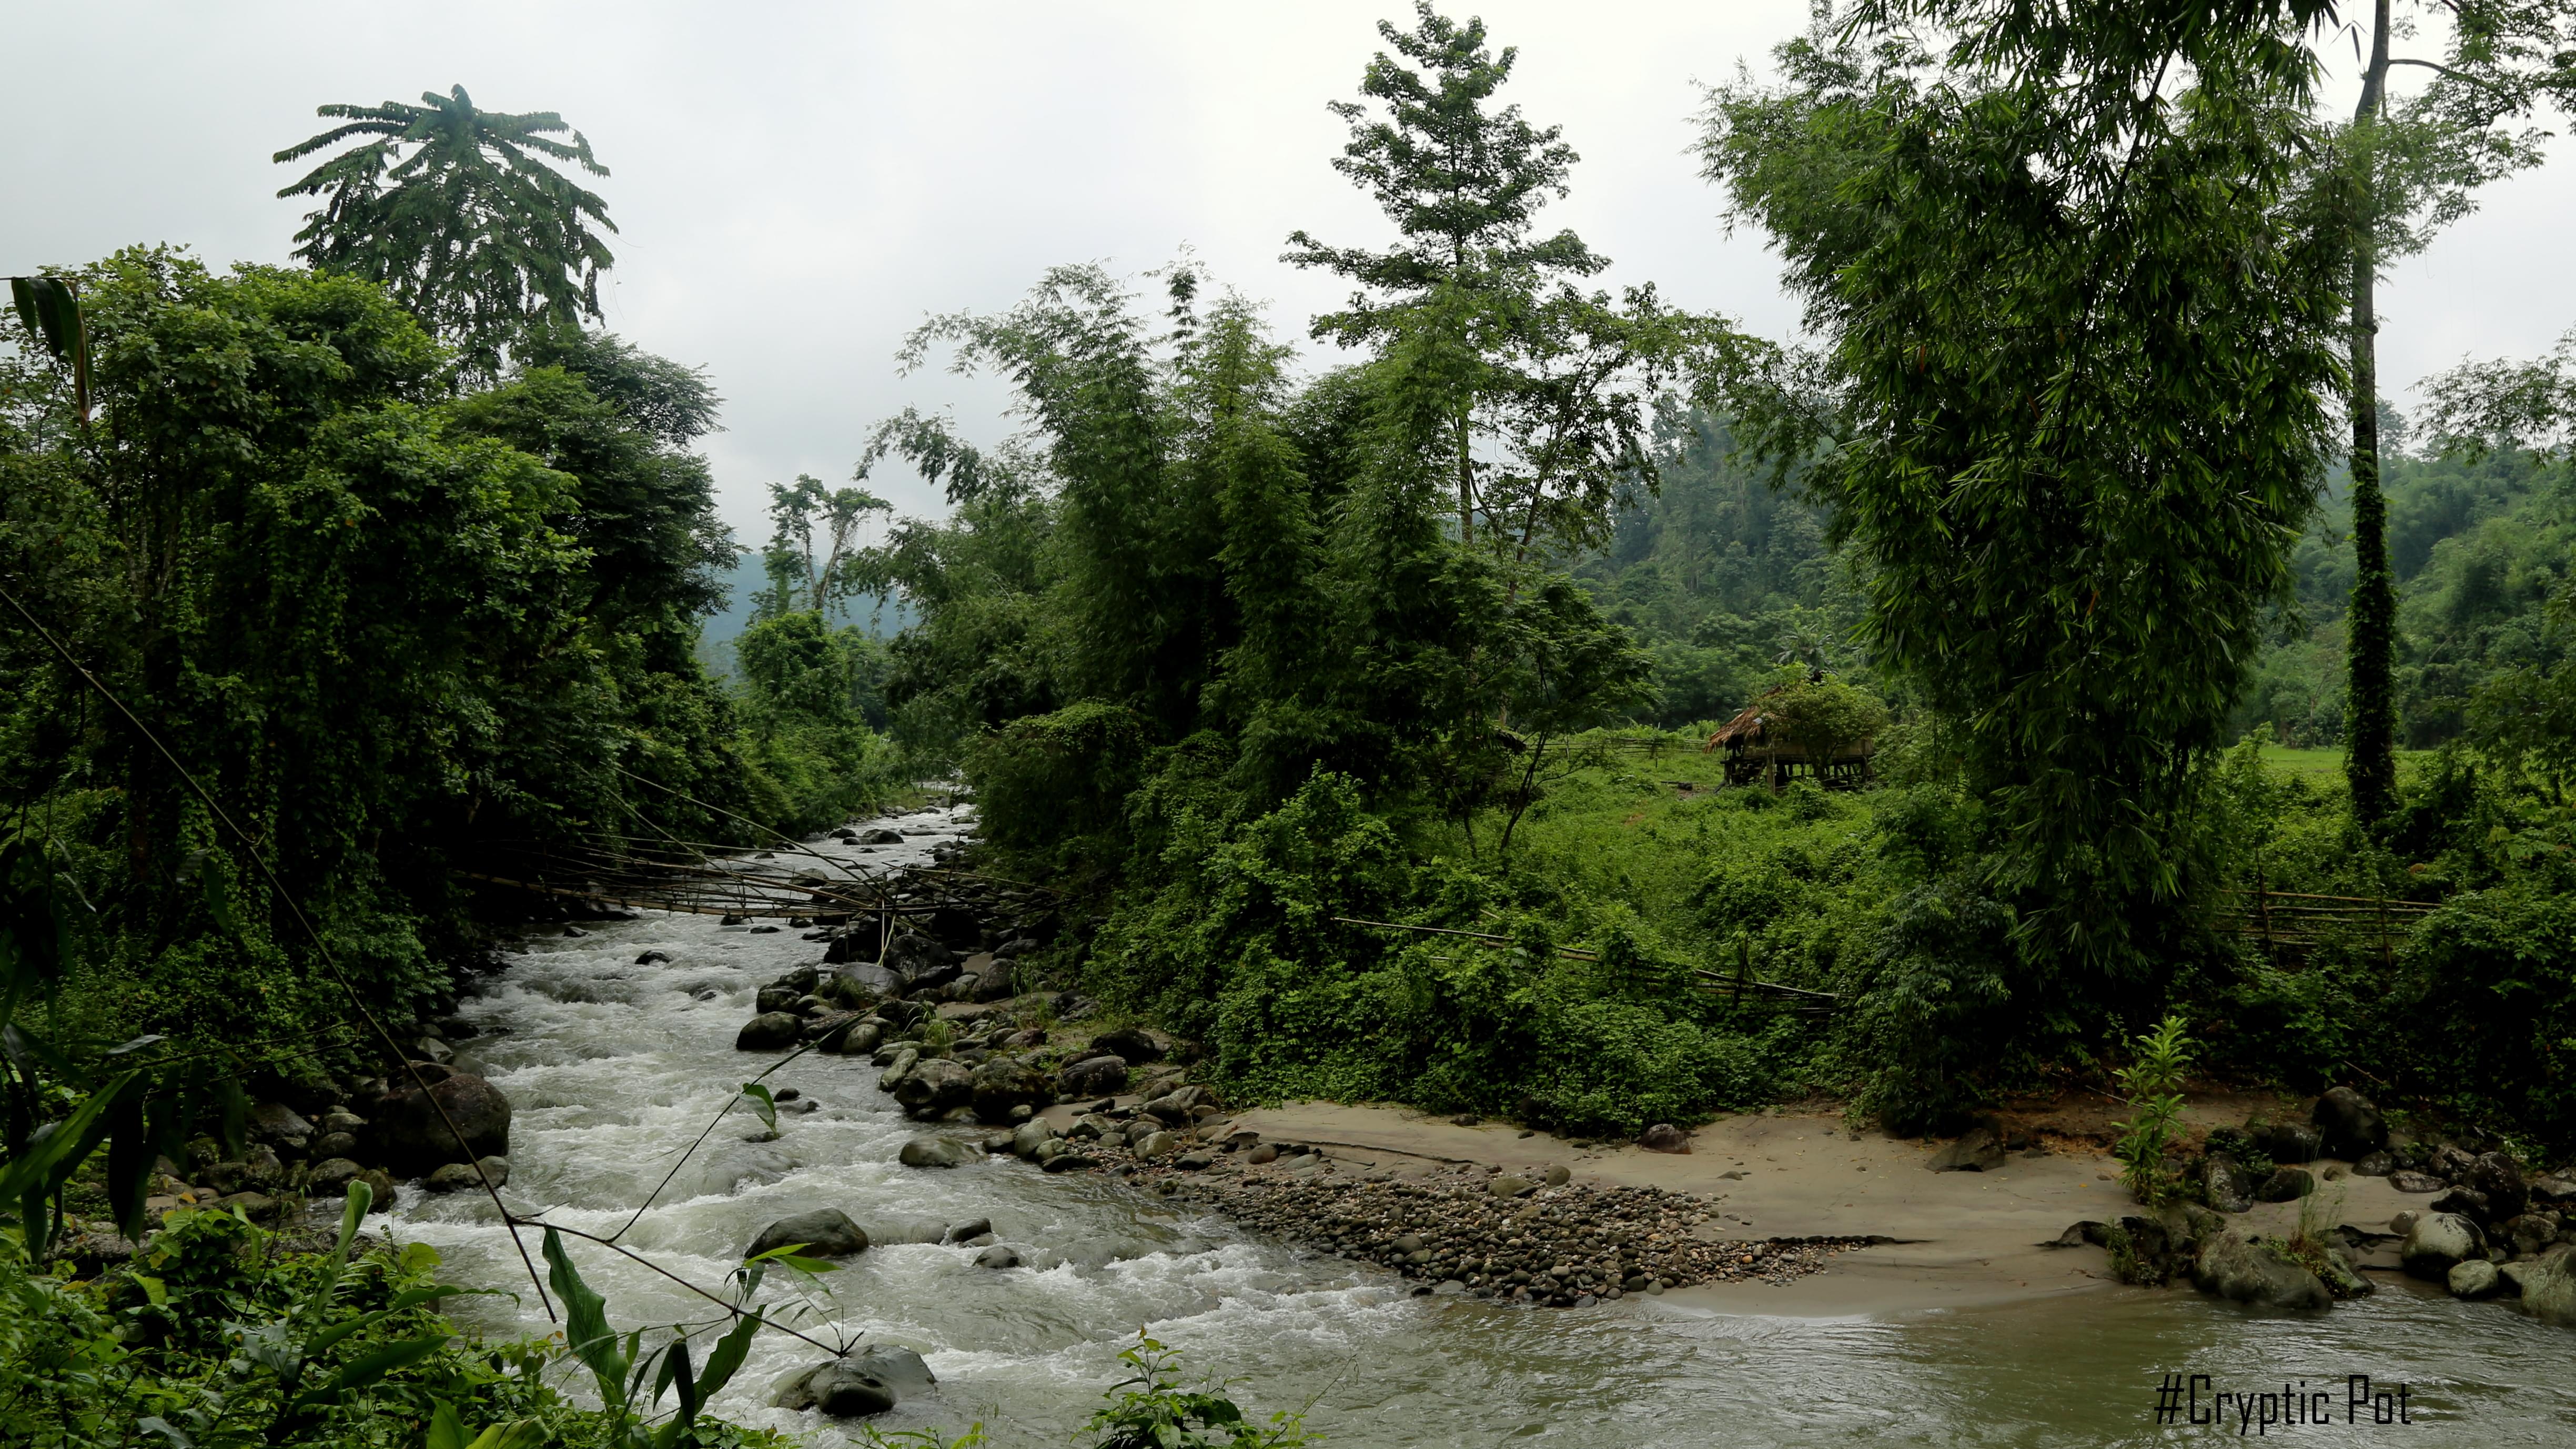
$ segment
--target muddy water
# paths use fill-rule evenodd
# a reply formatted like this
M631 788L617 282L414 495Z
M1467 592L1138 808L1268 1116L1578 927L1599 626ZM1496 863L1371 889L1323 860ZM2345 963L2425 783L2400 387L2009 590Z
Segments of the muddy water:
M803 1331L917 1348L942 1380L939 1394L880 1420L887 1427L983 1425L1001 1446L1068 1444L1140 1328L1185 1351L1191 1364L1238 1380L1236 1396L1259 1411L1302 1408L1335 1445L1496 1445L1528 1438L1566 1446L1883 1444L2052 1446L2168 1443L2238 1430L2154 1422L2161 1376L2207 1374L2204 1394L2306 1389L2330 1394L2332 1425L2246 1425L2246 1436L2323 1444L2576 1445L2576 1333L2396 1286L2320 1319L2257 1318L2188 1294L2107 1290L1996 1308L1878 1318L1799 1318L1792 1288L1777 1315L1705 1314L1646 1297L1581 1312L1498 1308L1463 1299L1411 1299L1390 1275L1296 1252L1175 1211L1103 1177L1049 1177L1004 1158L944 1171L900 1168L896 1150L912 1134L859 1058L806 1057L772 1080L824 1104L760 1143L753 1119L729 1117L625 1240L694 1282L718 1284L753 1234L774 1218L824 1205L842 1208L880 1239L809 1306ZM514 1101L512 1203L590 1232L614 1232L740 1083L767 1060L730 1049L759 985L818 954L792 931L761 935L705 917L654 915L572 939L532 938L465 1013L486 1030L465 1055ZM390 1230L440 1247L456 1280L522 1289L523 1304L484 1300L487 1329L544 1333L548 1327L488 1206L404 1190ZM843 1442L837 1425L768 1406L772 1383L820 1358L817 1350L770 1333L715 1410L728 1417ZM575 1243L574 1255L621 1327L701 1316L701 1304L631 1264ZM1031 1265L1001 1272L974 1267L972 1250L913 1240L983 1216ZM2407 1385L2408 1424L2343 1424L2347 1374ZM889 822L918 832L901 847L830 853L877 868L920 858L967 822L936 811ZM648 948L670 953L669 963L635 964Z

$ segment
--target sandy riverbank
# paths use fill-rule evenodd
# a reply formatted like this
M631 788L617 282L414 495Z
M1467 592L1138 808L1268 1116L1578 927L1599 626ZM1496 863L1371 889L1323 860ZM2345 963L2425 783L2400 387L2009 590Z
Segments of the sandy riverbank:
M2069 1224L2138 1210L2118 1182L2119 1163L2089 1137L2036 1132L2036 1151L2014 1152L2000 1170L1935 1172L1927 1166L1942 1143L1848 1130L1838 1115L1793 1110L1725 1117L1690 1132L1689 1154L1655 1153L1625 1144L1584 1147L1496 1122L1467 1126L1403 1108L1311 1102L1244 1112L1233 1123L1272 1142L1310 1144L1357 1170L1430 1176L1468 1164L1536 1178L1561 1165L1575 1182L1605 1187L1654 1187L1701 1196L1717 1207L1710 1227L1730 1238L1877 1238L1889 1241L1835 1255L1826 1269L1783 1283L1741 1282L1676 1289L1667 1300L1725 1311L1797 1316L1865 1315L1975 1306L2063 1294L2120 1289L2099 1247L2046 1248ZM2380 1233L2393 1213L2427 1200L2398 1193L2384 1179L2343 1176L2322 1185L2336 1221ZM2196 1102L2188 1116L2203 1126L2244 1121L2244 1099L2214 1098ZM2258 1205L2243 1222L2283 1233L2298 1220L2298 1203ZM2096 1112L2060 1123L2094 1133Z

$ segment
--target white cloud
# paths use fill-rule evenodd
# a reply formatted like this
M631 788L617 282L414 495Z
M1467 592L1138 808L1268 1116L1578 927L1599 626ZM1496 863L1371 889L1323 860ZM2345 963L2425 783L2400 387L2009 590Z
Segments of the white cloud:
M1384 222L1328 165L1344 136L1324 102L1349 96L1394 3L841 5L469 4L431 9L328 4L97 4L30 7L12 20L11 84L1 91L0 270L89 259L130 241L180 241L210 260L285 260L303 203L271 196L295 174L268 155L320 129L315 104L400 98L461 82L486 107L558 110L587 133L614 176L598 184L620 226L609 321L648 349L707 367L729 404L713 448L728 517L748 537L762 532L763 483L805 472L845 478L869 423L907 403L954 405L973 431L998 434L999 388L942 374L897 378L892 349L925 313L1006 306L1049 264L1096 259L1138 273L1191 243L1222 281L1272 302L1283 334L1341 299L1337 284L1276 262L1289 230L1365 242L1385 238ZM1722 234L1719 199L1687 156L1699 80L1721 80L1806 24L1803 2L1566 5L1492 0L1471 7L1523 55L1510 95L1582 152L1571 199L1545 213L1618 261L1609 283L1654 280L1675 302L1721 310L1776 336L1796 320L1758 236ZM2387 288L2383 375L2399 388L2461 356L2534 353L2576 319L2576 284L2553 257L2575 183L2563 169L2515 179ZM896 489L906 509L931 511L935 497Z

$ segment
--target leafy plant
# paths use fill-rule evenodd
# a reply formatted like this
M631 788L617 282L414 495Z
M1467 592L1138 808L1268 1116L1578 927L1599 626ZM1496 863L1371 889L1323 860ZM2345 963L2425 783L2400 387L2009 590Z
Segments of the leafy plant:
M1301 1414L1283 1411L1272 1414L1266 1426L1252 1422L1233 1401L1219 1393L1220 1384L1210 1382L1196 1388L1183 1387L1176 1352L1140 1332L1137 1344L1121 1353L1120 1360L1135 1371L1132 1377L1110 1387L1110 1403L1096 1413L1086 1428L1097 1436L1094 1449L1289 1449L1314 1442L1304 1429Z
M2123 1181L2137 1200L2150 1206L2160 1205L2170 1194L2173 1186L2165 1167L2165 1152L2179 1132L2183 1082L2193 1054L2182 1015L2174 1012L2134 1042L2135 1060L2117 1074L2132 1115L2119 1125L2122 1135L2112 1151L2125 1165Z

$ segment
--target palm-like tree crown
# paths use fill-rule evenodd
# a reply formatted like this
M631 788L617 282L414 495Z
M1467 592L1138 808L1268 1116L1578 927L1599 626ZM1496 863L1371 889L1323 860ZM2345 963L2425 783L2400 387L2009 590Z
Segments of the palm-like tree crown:
M278 163L296 160L356 138L373 138L338 153L278 195L325 195L324 208L307 215L295 256L313 266L378 280L423 321L459 346L469 370L496 372L503 354L533 321L599 317L598 276L615 260L596 229L614 232L603 201L540 158L573 162L592 175L605 176L586 139L554 112L502 113L478 110L460 84L446 96L424 91L421 104L324 105L316 113L345 123L274 155Z

